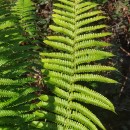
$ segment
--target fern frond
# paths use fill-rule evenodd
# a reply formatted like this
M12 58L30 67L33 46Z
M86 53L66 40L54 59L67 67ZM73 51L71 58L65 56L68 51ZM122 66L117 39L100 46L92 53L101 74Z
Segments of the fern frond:
M18 16L19 18L19 20L21 24L21 26L23 29L24 30L32 37L32 36L35 37L36 35L35 20L35 15L33 13L34 9L35 11L34 3L30 0L17 0L14 7L13 8L14 14Z
M35 19L33 14L34 6L31 0L18 0L14 2L14 0L11 5L10 2L6 0L0 0L0 129L13 130L24 129L26 126L27 130L28 128L29 123L35 119L34 115L32 114L35 110L36 108L34 104L33 103L37 98L38 97L34 94L39 90L32 87L32 83L34 82L34 79L27 75L31 73L34 73L32 67L32 66L35 67L34 56L35 51L34 50L35 46L29 45L21 45L21 43L28 43L29 39L33 37L31 36L35 36L36 32L34 24L33 24ZM15 2L17 6L13 7ZM28 34L24 37L23 34ZM38 57L38 55L35 56ZM30 77L28 78L25 77Z
M87 82L93 82L114 83L114 84L118 83L116 80L106 77L98 72L111 71L117 71L117 69L113 67L99 64L100 59L101 60L107 59L115 56L111 53L105 51L101 48L105 46L110 46L111 44L98 40L101 38L112 34L108 32L100 32L100 30L107 27L106 25L102 24L97 24L98 21L107 18L102 15L102 11L98 10L92 11L98 5L91 2L85 2L82 0L58 0L59 3L54 4L54 9L53 20L56 25L50 25L51 30L55 31L56 35L52 36L48 36L44 43L56 49L54 52L47 53L45 52L41 53L42 60L43 64L43 72L46 76L45 82L47 83L48 87L52 93L52 96L48 95L43 95L38 99L42 100L37 104L37 107L43 108L43 109L34 113L41 122L34 121L32 124L33 126L37 124L39 126L36 128L44 128L48 129L53 127L58 130L64 129L67 130L71 129L74 130L97 130L99 126L103 130L105 130L105 128L97 117L88 109L86 104L90 104L115 112L114 106L107 98L100 94L90 89L89 90L90 86L86 87L80 84L82 81ZM99 61L95 65L93 63Z

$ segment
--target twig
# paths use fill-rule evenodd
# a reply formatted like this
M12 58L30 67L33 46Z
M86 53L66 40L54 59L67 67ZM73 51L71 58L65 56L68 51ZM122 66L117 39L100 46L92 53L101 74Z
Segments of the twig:
M123 48L121 46L120 49L124 52L129 56L130 56L130 53Z

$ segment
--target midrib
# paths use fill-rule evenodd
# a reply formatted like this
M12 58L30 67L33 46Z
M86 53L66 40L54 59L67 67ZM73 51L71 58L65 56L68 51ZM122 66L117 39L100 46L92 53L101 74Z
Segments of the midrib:
M74 85L75 83L73 79L74 79L75 74L76 70L75 72L76 69L75 59L75 55L76 51L75 53L76 38L77 37L76 30L76 15L77 17L76 12L77 8L76 10L76 5L78 4L78 0L74 0L74 4L75 2L73 9L74 7L74 17L75 15L74 22L74 28L75 26L74 32L73 30L74 35L73 39L71 37L71 41L72 39L73 41L73 45L72 46L73 50L72 54L71 54L73 58L72 63L73 64L75 65L72 67L72 71L74 72L71 76L72 77L70 81L71 88L70 88L68 101L67 114L67 115L64 126L64 130L68 130L68 123L72 113L73 112L70 106L71 106L72 101L72 97L74 89Z

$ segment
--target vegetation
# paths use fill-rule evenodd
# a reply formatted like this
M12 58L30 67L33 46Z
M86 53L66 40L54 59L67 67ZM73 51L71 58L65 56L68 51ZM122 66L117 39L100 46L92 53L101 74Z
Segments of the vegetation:
M107 130L128 130L130 118L124 118L125 113L129 114L129 111L123 111L122 107L128 110L130 106L126 106L129 102L128 90L129 74L125 69L122 69L122 65L126 65L127 69L129 66L124 62L128 60L120 50L121 50L129 56L128 40L129 36L129 17L127 5L130 4L128 0L123 1L119 0L117 2L110 0L53 0L55 1L47 0L0 0L0 110L0 130L66 130ZM122 44L122 39L127 42L126 45ZM117 46L112 46L114 42ZM113 31L113 35L109 33ZM115 20L118 23L114 24ZM124 60L118 60L122 58Z

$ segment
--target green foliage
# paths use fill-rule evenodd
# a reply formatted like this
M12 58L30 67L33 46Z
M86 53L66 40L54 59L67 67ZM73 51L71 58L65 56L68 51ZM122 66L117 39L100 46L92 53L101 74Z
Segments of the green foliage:
M3 129L10 130L20 129L23 130L25 126L27 129L28 127L29 122L33 120L34 118L33 111L35 108L33 102L37 97L35 94L36 93L38 89L30 85L34 82L34 77L28 76L34 73L33 67L37 66L36 65L35 61L36 57L38 60L38 55L35 51L34 48L35 46L29 43L29 39L32 34L34 34L31 27L36 27L31 23L34 23L34 17L31 12L34 8L33 4L31 4L27 9L26 7L26 12L22 13L23 12L17 10L17 6L20 8L20 5L24 10L24 6L22 2L24 0L18 0L17 2L21 2L18 6L16 3L15 10L12 10L13 4L7 3L7 1L0 0L0 54L0 129L5 130ZM18 17L18 16L22 14L24 14L22 18ZM25 29L25 26L24 22L26 23L26 27L29 27ZM26 37L25 34L27 32L29 33ZM30 0L26 0L26 2L31 2ZM28 12L30 15L29 19L28 18ZM26 21L31 20L33 21L28 22ZM24 44L29 44L27 45L22 45ZM25 21L22 20L24 19Z
M101 24L97 24L95 23L106 18L105 16L102 16L102 11L98 10L92 11L98 5L90 2L85 2L82 0L58 0L59 2L54 4L54 9L53 20L56 25L50 25L51 30L53 30L56 34L52 36L48 36L44 43L54 48L54 51L41 53L44 70L42 70L44 75L44 80L49 89L49 94L41 94L39 97L39 88L35 87L37 81L33 78L40 74L37 70L40 65L39 56L37 52L38 44L34 44L38 36L37 27L35 23L36 19L34 11L35 9L34 3L30 0L26 0L6 1L0 0L0 74L0 130L35 130L39 129L48 130L96 130L99 128L105 130L105 128L101 122L94 113L89 110L89 106L92 105L96 106L115 112L113 104L105 97L99 93L91 89L91 86L85 84L93 82L116 83L118 82L108 77L103 76L103 72L110 71L117 71L116 68L100 64L99 61L110 58L114 56L112 53L104 51L102 48L106 46L110 46L110 44L99 40L101 38L112 34L108 32L102 32L100 30L108 26Z
M97 24L96 21L102 20L107 17L100 15L103 13L97 10L93 11L91 10L97 6L97 4L89 2L85 2L82 0L58 0L58 3L55 2L53 12L54 10L53 19L55 25L50 25L51 30L56 32L56 36L48 36L44 43L54 48L56 51L48 53L45 52L41 53L43 65L44 69L43 72L46 76L45 81L53 95L43 95L38 98L42 101L36 105L44 109L40 111L37 111L34 113L37 118L41 118L42 121L35 121L31 124L35 127L48 130L52 129L55 130L67 130L71 129L78 130L97 130L99 126L101 129L106 130L94 113L90 111L87 107L89 104L93 105L115 112L113 104L106 98L102 95L94 91L88 86L83 85L83 83L96 82L113 83L117 83L117 81L101 75L103 74L98 72L111 71L116 71L115 67L106 66L99 64L99 60L107 59L115 56L109 52L103 51L102 47L111 45L105 42L99 41L99 38L106 36L108 36L112 33L106 32L101 32L101 30L107 26L103 24ZM95 65L92 65L94 61Z
M15 7L13 8L14 12L14 14L18 15L19 19L20 25L25 32L26 33L28 33L33 39L36 35L36 34L35 20L36 20L34 13L35 13L35 8L34 3L30 0L17 0L16 4L15 2Z

